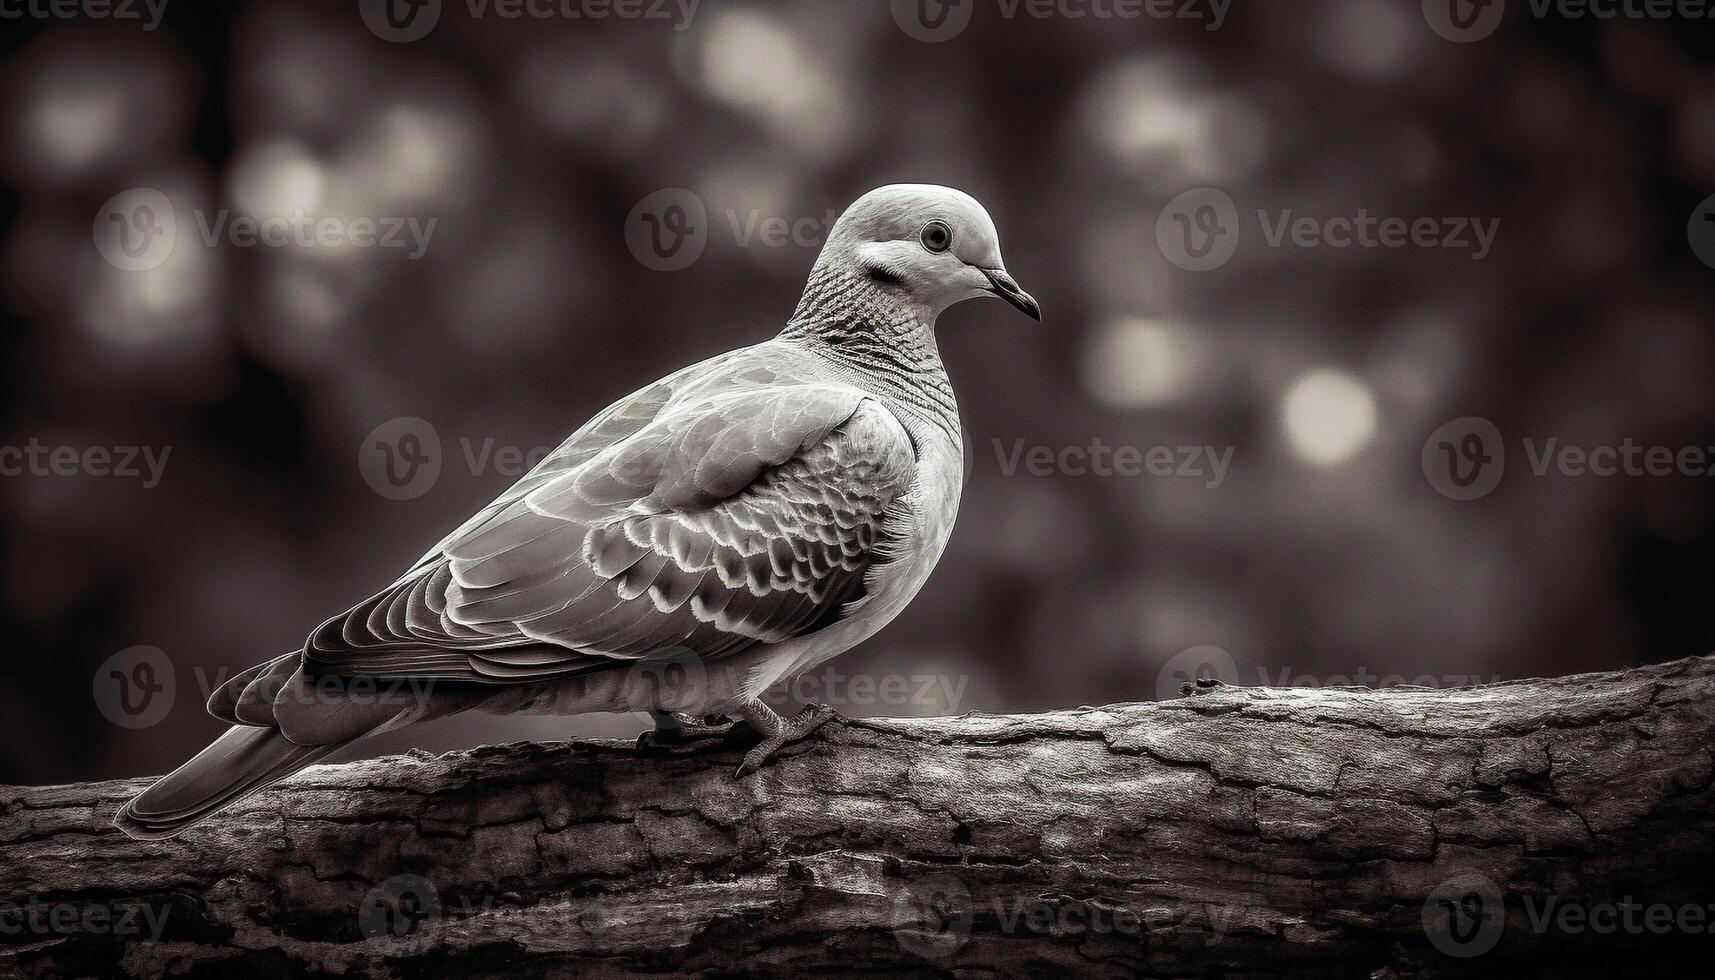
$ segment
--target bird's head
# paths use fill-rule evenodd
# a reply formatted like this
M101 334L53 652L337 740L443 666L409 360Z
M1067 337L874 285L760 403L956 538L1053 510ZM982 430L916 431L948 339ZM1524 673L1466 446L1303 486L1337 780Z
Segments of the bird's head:
M1038 321L1041 307L1007 272L1002 261L997 230L986 210L971 196L954 188L925 184L892 184L872 190L853 203L835 223L817 265L840 264L880 289L926 311L931 320L953 304L981 296L997 296Z

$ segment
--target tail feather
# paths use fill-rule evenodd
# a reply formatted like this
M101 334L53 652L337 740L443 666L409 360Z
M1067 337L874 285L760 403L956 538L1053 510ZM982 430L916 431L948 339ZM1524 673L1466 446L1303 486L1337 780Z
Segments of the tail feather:
M264 662L242 671L214 689L207 703L207 710L213 716L230 724L257 724L239 717L239 702L255 680L285 667L289 674L301 658L299 653L289 653ZM260 723L267 727L273 724L272 719Z
M233 713L240 724L268 727L280 727L275 711L275 701L280 692L294 677L299 676L298 657L288 655L269 662L264 670L248 683L240 693L235 703ZM294 739L302 744L306 741Z
M301 746L290 741L276 729L238 726L231 729L188 762L156 782L121 808L114 822L123 832L136 839L164 839L179 833L237 799L261 789L304 768L337 749L339 745Z
M239 674L218 689L208 702L212 714L235 725L190 761L160 779L120 809L113 823L134 839L170 838L236 801L290 775L364 736L468 708L472 697L440 696L430 700L430 686L402 684L386 688L354 682L320 687L303 673L296 654L280 657Z

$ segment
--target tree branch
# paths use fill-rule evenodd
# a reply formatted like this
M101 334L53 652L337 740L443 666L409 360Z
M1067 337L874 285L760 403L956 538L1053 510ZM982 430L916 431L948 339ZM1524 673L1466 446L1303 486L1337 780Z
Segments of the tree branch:
M249 975L320 972L362 976L623 975L645 972L781 975L834 971L874 975L1516 975L1708 961L1715 876L1715 660L1703 658L1619 672L1449 690L1280 689L1204 686L1182 700L1030 715L834 722L745 781L732 778L741 753L731 745L647 753L619 743L524 744L315 767L172 841L136 843L109 827L112 812L147 779L0 791L0 973L32 975Z

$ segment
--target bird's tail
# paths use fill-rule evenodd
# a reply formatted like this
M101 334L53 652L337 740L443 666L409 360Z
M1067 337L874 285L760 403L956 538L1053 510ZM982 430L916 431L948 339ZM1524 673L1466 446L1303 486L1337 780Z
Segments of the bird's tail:
M230 804L312 764L341 746L335 745L302 746L292 742L276 728L240 726L232 728L188 762L157 781L121 809L113 822L127 834L136 839L160 839L172 837Z
M312 682L301 669L299 654L287 654L240 673L216 690L209 700L210 713L234 726L192 759L159 780L121 808L113 823L134 839L170 838L244 797L289 776L362 737L421 718L429 707L425 696L396 690L360 697L343 695L336 684L325 688ZM442 710L454 706L451 700L442 702Z

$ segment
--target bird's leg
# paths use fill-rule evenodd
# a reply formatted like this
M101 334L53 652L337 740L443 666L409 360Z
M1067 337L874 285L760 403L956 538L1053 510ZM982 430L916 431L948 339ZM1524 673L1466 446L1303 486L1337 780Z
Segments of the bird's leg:
M742 778L758 770L780 749L811 734L838 714L825 704L816 704L808 706L790 720L784 719L756 698L748 698L734 704L732 711L762 736L762 742L748 752L736 774L736 778Z
M639 735L636 744L639 749L664 748L706 739L725 738L734 727L734 723L714 723L714 716L699 718L681 713L656 710L650 710L650 715L655 727Z

